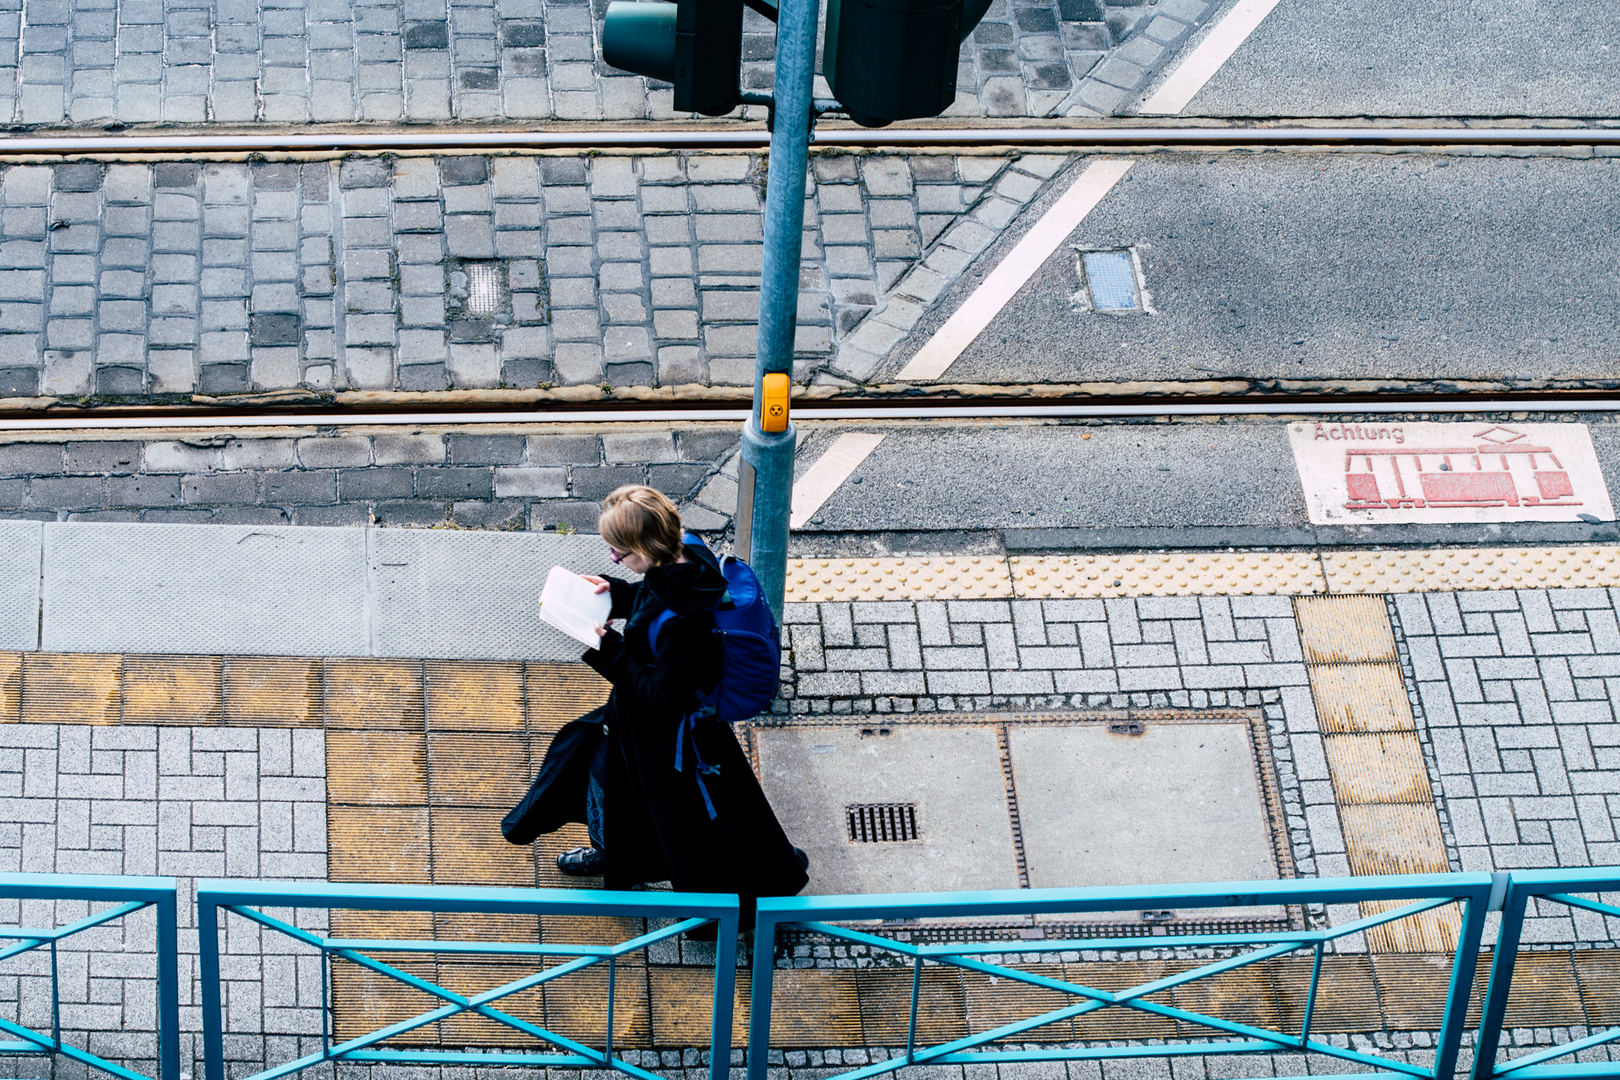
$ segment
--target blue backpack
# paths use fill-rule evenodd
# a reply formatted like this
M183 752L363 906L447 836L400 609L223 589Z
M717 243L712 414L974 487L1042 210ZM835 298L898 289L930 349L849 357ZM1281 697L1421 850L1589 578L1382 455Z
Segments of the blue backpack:
M728 555L719 561L728 586L713 615L722 655L722 675L715 689L695 702L697 707L686 715L677 734L674 768L682 772L685 750L697 720L707 714L728 725L747 720L768 708L779 691L781 655L780 632L752 569L742 561ZM720 770L701 761L694 743L691 748L697 767L699 786L711 821L717 814L703 778ZM659 633L675 613L667 609L655 616L648 629L648 640L656 656ZM700 537L686 532L684 542L707 549Z

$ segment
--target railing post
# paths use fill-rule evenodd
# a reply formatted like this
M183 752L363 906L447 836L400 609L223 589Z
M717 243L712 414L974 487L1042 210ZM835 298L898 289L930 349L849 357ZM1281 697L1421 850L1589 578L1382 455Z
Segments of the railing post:
M770 899L761 897L756 910L753 965L750 993L749 1035L747 1053L748 1080L766 1080L768 1062L775 942L778 923L777 916L768 907Z
M199 887L196 904L199 953L200 996L203 1026L204 1080L225 1080L221 1007L218 929L218 909L210 894Z
M733 1028L737 942L740 918L738 905L734 902L733 906L718 919L718 929L712 1024L710 1080L726 1080L729 1075Z
M159 1064L159 1080L180 1080L178 958L177 908L178 904L176 893L172 890L156 903L157 931L158 1018L160 1059Z
M1488 904L1489 890L1470 897L1464 902L1464 917L1456 948L1451 979L1433 1073L1437 1080L1449 1080L1454 1075L1462 1036L1467 1024L1466 1016L1468 1004L1472 995L1474 978Z
M1500 927L1492 958L1491 971L1482 1007L1472 1072L1473 1080L1489 1080L1493 1073L1526 909L1530 893L1516 888L1509 874L1501 915Z

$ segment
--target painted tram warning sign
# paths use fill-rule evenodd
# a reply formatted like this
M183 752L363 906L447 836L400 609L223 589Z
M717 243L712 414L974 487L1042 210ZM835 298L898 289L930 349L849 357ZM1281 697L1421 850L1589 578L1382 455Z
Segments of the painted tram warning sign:
M1313 524L1614 520L1613 509L1587 427L1579 424L1411 423L1333 423L1297 422L1290 425L1290 439Z

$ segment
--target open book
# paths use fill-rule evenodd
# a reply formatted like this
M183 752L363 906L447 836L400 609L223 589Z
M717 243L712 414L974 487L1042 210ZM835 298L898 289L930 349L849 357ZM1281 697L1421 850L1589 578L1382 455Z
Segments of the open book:
M600 637L593 628L598 625L606 625L611 607L610 592L595 593L595 584L561 566L552 566L540 596L539 614L542 620L591 648L600 647Z

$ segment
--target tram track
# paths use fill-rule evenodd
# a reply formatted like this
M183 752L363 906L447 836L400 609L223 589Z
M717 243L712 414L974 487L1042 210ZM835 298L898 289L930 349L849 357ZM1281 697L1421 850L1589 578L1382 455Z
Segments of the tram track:
M1298 124L1283 126L1190 126L1183 124L1114 126L934 127L873 129L822 126L812 133L813 146L853 149L913 149L979 147L1145 150L1164 148L1320 147L1329 148L1509 147L1559 149L1620 145L1620 127L1558 126L1429 125L1411 122L1400 125L1319 126ZM765 127L726 128L549 129L536 131L418 130L402 126L385 131L309 132L305 129L225 133L182 131L139 134L31 134L0 137L0 156L153 156L176 155L387 152L511 152L557 150L764 150L770 139Z
M1464 414L1540 414L1555 415L1620 413L1620 397L1575 395L1468 397L1374 397L1315 400L1277 398L1133 401L957 402L920 402L903 398L825 401L793 410L794 420L809 422L1119 420L1166 418L1280 417L1437 416ZM62 413L40 416L0 416L0 432L21 433L36 431L352 427L455 427L570 424L602 425L742 422L750 416L747 405L703 403L681 406L665 402L580 404L535 410L491 408L440 408L285 410L252 412L244 410L173 411L134 409L110 415Z

